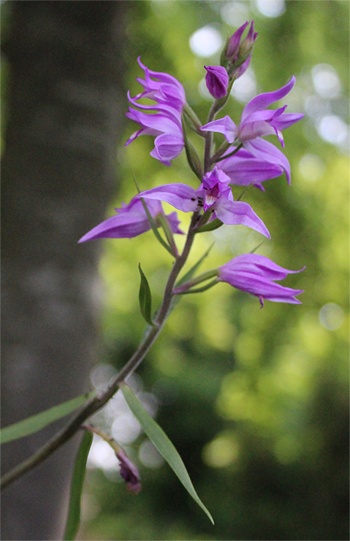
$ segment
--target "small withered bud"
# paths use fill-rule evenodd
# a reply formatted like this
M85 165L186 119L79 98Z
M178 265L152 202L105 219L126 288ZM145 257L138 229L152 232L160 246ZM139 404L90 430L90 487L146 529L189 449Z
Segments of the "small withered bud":
M123 449L121 449L115 453L120 463L120 474L123 479L127 484L127 489L137 494L140 492L141 488L140 477L137 467L130 460L127 456Z

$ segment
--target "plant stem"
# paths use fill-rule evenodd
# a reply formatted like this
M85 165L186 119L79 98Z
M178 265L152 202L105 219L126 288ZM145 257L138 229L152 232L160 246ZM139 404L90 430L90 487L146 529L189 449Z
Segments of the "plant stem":
M175 262L168 278L160 308L154 322L154 326L148 328L146 335L133 355L120 371L109 387L102 396L92 396L82 408L69 423L50 439L35 453L2 477L1 482L1 489L3 489L42 462L75 434L77 433L83 423L92 415L103 407L113 396L118 390L120 386L125 380L129 376L135 371L142 361L159 334L168 316L174 294L173 291L175 283L180 272L187 260L194 238L199 213L195 212L192 217L182 254L176 257Z

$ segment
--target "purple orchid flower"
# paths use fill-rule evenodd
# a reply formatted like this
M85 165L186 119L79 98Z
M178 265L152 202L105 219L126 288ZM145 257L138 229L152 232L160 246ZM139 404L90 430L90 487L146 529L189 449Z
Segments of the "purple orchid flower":
M180 183L161 186L141 193L140 196L147 200L151 199L167 202L179 210L186 212L192 212L202 210L205 212L208 210L212 213L211 220L217 217L225 224L232 225L244 225L249 227L270 238L270 234L262 221L247 203L239 201L234 201L231 189L229 185L231 181L229 177L216 166L214 170L208 173L203 177L203 181L197 190L185 184Z
M183 87L179 81L174 77L166 73L151 71L143 64L138 56L138 63L145 73L145 80L139 78L135 79L144 87L144 92L137 95L134 99L135 100L146 98L152 99L161 105L169 105L177 110L181 112L186 102L185 92ZM155 80L151 80L153 76Z
M229 81L229 77L227 72L225 68L221 66L203 66L207 70L206 77L206 85L210 93L215 99L219 99L226 96Z
M241 142L248 151L258 159L267 161L269 163L281 166L285 170L288 182L290 184L290 166L288 160L282 152L269 142L262 139L263 135L276 134L283 148L284 144L282 130L292 125L296 122L303 118L304 114L292 114L284 113L287 106L282 107L276 110L265 110L270 104L281 99L289 93L295 84L295 76L283 87L273 92L265 93L259 95L252 99L244 108L240 125L236 125L229 116L211 122L201 127L201 130L206 131L218 132L223 134L229 143L233 143L237 141Z
M145 79L137 78L138 82L144 87L144 91L133 98L128 94L128 98L131 104L141 110L140 112L131 107L126 115L128 117L141 125L141 129L133 133L125 144L127 146L141 135L150 135L155 136L155 147L150 154L161 162L166 165L170 165L171 160L177 157L181 152L184 146L184 142L182 128L181 113L186 101L184 89L179 81L174 77L165 73L151 71L145 66L141 62L139 57L138 62L145 72ZM156 101L156 105L144 105L137 102L143 98L148 98ZM142 111L148 111L151 113L148 114ZM156 111L152 113L149 111Z
M128 205L123 204L122 208L116 209L117 215L111 217L106 220L95 227L80 239L79 243L85 242L91 240L103 238L133 238L151 229L151 226L139 196L135 196ZM157 217L160 213L164 214L160 201L147 201L147 208L157 224ZM179 222L176 211L166 216L173 233L184 234L179 228Z
M305 267L296 271L287 270L279 266L265 256L249 253L234 258L229 262L218 268L218 281L224 281L236 288L259 297L262 307L264 299L276 302L300 304L302 303L294 296L303 293L303 290L296 290L274 283L275 280L283 280L288 274L301 272Z
M127 489L137 494L141 491L141 487L140 476L137 468L134 463L130 461L130 460L124 451L121 448L120 451L116 453L117 458L120 464L120 474L123 479L127 484Z
M260 184L264 181L280 176L283 172L283 168L278 165L272 164L257 158L243 148L238 150L236 154L224 159L217 163L217 167L225 173L230 179L230 183L236 185L247 186L251 184L263 191L266 189ZM235 147L232 147L226 152L229 153L233 151Z

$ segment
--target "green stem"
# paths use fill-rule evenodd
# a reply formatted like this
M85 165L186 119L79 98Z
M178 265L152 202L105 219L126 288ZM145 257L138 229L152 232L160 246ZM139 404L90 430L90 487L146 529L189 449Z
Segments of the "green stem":
M92 396L82 408L69 423L50 439L35 453L2 477L1 482L1 489L5 488L37 465L41 463L56 450L78 432L84 422L92 415L103 407L113 396L118 390L120 386L125 380L129 376L135 371L142 361L159 334L164 324L169 313L174 295L173 291L176 280L187 259L192 246L195 234L195 229L197 222L199 213L195 212L192 217L183 251L176 259L167 281L161 305L157 315L154 321L154 327L149 327L144 338L135 352L129 360L120 371L109 387L102 396Z
M201 274L195 278L192 279L178 287L175 288L173 292L175 294L182 294L191 288L213 277L218 275L218 270L216 269L212 269Z

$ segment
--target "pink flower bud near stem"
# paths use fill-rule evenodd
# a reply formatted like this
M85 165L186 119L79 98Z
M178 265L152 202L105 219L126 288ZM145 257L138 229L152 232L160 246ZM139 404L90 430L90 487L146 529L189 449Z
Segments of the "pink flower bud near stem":
M225 68L221 66L204 66L207 71L206 78L206 85L210 93L215 99L219 99L226 96L229 81L229 77L227 72Z

